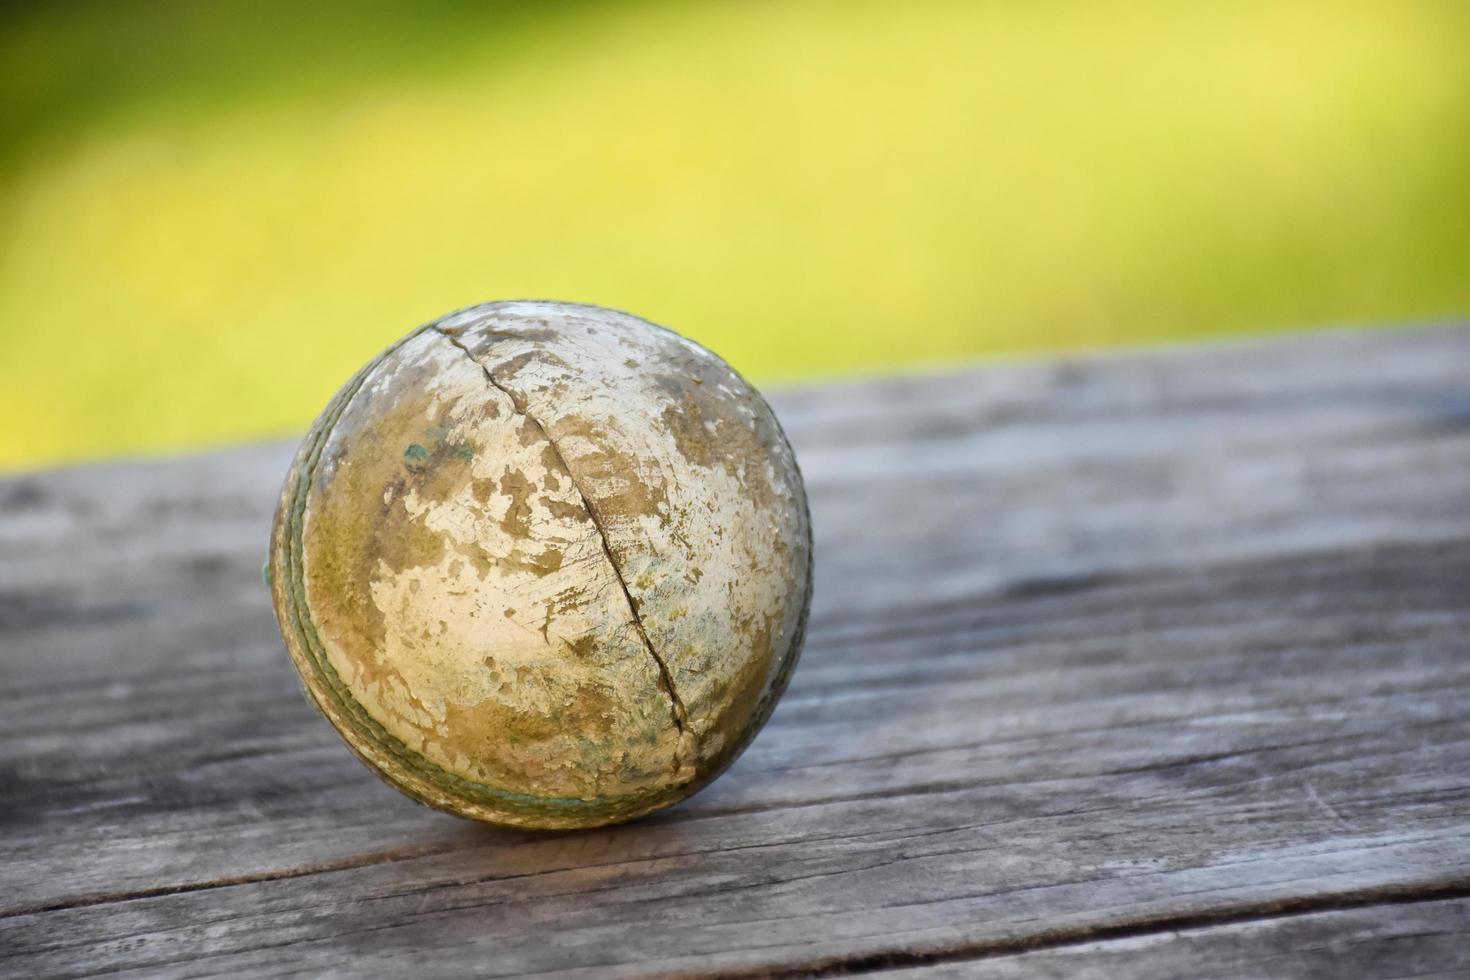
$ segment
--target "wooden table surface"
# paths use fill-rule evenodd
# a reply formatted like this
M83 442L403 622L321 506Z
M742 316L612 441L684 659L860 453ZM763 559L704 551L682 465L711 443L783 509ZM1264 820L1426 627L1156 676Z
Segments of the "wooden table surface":
M731 772L690 802L631 825L581 833L519 833L465 823L403 799L361 767L304 699L277 633L260 575L270 513L292 447L279 443L169 460L92 466L0 479L0 976L122 976L819 975L878 971L895 977L1470 976L1470 329L1442 327L1350 332L997 366L786 391L773 398L807 473L817 540L817 591L805 655L775 718Z

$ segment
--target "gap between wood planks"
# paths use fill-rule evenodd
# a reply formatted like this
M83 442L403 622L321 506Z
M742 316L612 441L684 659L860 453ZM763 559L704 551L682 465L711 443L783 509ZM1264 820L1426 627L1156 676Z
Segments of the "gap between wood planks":
M834 957L783 966L725 970L699 975L701 980L740 980L805 978L852 975L891 969L983 960L1064 947L1128 939L1163 933L1182 933L1236 924L1287 919L1301 916L1384 906L1409 905L1470 897L1470 876L1456 881L1431 885L1393 885L1254 903L1189 914L1149 916L1130 921L1103 925L1065 927L1025 936L922 949L899 949L850 957Z
M88 894L49 903L0 911L0 920L47 913L175 895L210 891L224 888L306 877L315 875L407 861L451 852L457 849L457 844L416 848L393 852L379 852L360 855L335 861L284 869L148 888Z

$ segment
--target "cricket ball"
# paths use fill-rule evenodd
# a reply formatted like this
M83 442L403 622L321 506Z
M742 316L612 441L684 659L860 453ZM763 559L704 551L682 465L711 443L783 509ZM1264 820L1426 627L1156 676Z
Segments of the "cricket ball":
M390 784L423 803L478 820L527 827L576 829L627 820L677 802L706 785L736 758L768 718L799 657L812 588L811 530L803 479L776 417L759 393L716 355L671 331L625 313L573 303L515 301L477 305L421 326L370 362L340 390L307 434L284 483L272 535L267 575L284 641L310 697L358 756Z

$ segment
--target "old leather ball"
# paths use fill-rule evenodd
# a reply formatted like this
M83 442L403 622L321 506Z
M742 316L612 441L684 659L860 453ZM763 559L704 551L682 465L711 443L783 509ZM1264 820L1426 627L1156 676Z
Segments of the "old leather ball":
M812 565L807 501L796 460L772 412L758 392L714 354L674 333L625 313L582 304L518 301L481 304L424 325L372 361L341 390L307 434L285 482L272 535L268 574L281 631L310 696L357 754L389 783L424 803L475 819L522 826L572 828L626 820L688 797L729 765L768 718L798 658L810 598Z

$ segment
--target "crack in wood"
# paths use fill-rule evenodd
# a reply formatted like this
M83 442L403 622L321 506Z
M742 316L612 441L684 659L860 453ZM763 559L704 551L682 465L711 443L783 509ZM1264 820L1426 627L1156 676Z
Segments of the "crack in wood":
M854 975L892 969L979 961L1073 946L1203 930L1242 923L1274 921L1322 913L1470 898L1470 877L1442 883L1425 885L1394 885L1333 893L1298 896L1273 902L1253 903L1183 914L1164 914L1105 925L1063 927L1020 936L925 949L900 949L757 968L722 970L702 975L702 980L754 980L761 977L782 980Z
M458 849L458 845L428 845L389 852L375 852L348 857L340 860L201 881L183 882L149 888L85 894L49 903L0 909L0 920L157 898L293 879L415 860L450 853Z

